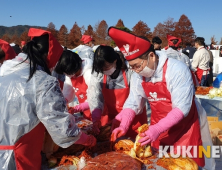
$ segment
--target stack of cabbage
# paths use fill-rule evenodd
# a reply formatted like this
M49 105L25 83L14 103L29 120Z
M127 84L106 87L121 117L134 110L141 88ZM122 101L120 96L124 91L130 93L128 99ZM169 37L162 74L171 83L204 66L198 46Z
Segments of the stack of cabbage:
M208 97L209 95L209 99L210 97L211 99L215 97L222 97L222 87L218 88L212 88L209 92Z

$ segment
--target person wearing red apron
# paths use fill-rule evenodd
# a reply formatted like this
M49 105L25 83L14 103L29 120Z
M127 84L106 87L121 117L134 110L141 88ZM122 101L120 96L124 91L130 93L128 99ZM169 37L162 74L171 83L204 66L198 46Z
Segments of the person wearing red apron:
M74 114L72 113L83 112L84 119L85 118L92 121L91 114L87 100L87 92L89 81L90 80L92 63L91 60L86 58L83 61L79 56L79 55L71 51L67 50L63 52L63 53L55 68L55 72L59 74L64 74L66 75L66 79L64 85L63 92L64 96L68 102L68 103L73 101L75 96L76 96L79 102L79 105L72 107L69 108L69 113Z
M199 125L197 109L193 97L192 104L192 105L187 117L183 119L177 124L168 130L160 134L160 135L152 144L152 146L158 149L160 145L164 147L165 146L169 146L173 144L173 145L176 151L177 146L198 146L202 145L201 137L200 132L200 125ZM151 125L154 125L158 123L162 118L166 117L168 113L172 110L172 106L171 95L167 88L165 77L167 68L167 61L166 61L163 68L163 78L162 82L154 83L150 82L146 82L144 77L142 85L145 92L148 98L151 108L152 112L151 117ZM158 98L162 98L167 99L162 101L160 100L154 101L156 100L149 99L150 93L152 93L155 92L158 94ZM204 158L201 159L195 158L194 159L197 163L200 166L204 166L203 161ZM193 150L191 150L191 154L193 155Z
M148 40L126 32L111 26L108 31L109 36L113 39L119 48L125 55L125 57L128 61L131 69L135 70L135 75L132 76L131 85L132 89L124 106L132 107L144 105L143 98L147 99L151 107L151 124L148 130L140 135L142 137L139 141L142 146L151 143L154 148L159 149L159 146L181 146L185 146L186 148L190 145L197 148L202 145L202 141L201 137L200 128L196 105L194 101L194 88L190 71L186 65L179 61L168 57L164 52L155 51L153 47ZM192 158L199 166L204 167L205 163L203 158ZM135 99L136 103L129 103L130 99ZM189 151L193 155L193 150ZM173 151L177 151L176 147Z
M53 68L57 62L63 50L61 46L54 38L50 32L40 29L30 28L28 35L33 39L27 43L23 53L21 53L12 60L6 60L0 69L0 82L1 86L0 91L0 111L1 115L0 120L0 169L5 170L11 169L28 170L37 170L41 169L41 150L43 145L44 133L46 129L49 133L56 144L64 148L70 147L73 143L81 144L87 146L93 146L96 144L96 140L93 136L89 136L82 132L75 123L75 118L67 112L66 103L56 78L50 75L50 68ZM34 48L35 53L32 52Z
M95 52L93 64L93 71L98 72L92 76L91 81L89 88L89 93L88 98L90 107L92 111L92 117L94 125L94 130L96 134L99 133L100 126L104 126L108 124L112 123L112 129L115 127L120 125L122 119L125 119L125 122L130 125L126 129L124 124L123 126L124 132L124 136L130 137L134 139L137 135L136 131L138 127L147 122L146 110L144 106L141 114L135 115L134 111L130 109L124 109L124 104L128 97L130 89L129 84L130 75L133 73L126 69L126 65L120 57L121 53L116 53L112 47L108 46L104 46L100 45ZM102 75L98 73L103 73Z
M210 68L209 66L210 56L209 52L205 49L204 44L205 46L204 38L200 37L197 37L195 40L195 46L197 49L198 50L194 53L192 65L192 70L194 71L198 81L201 87L202 86L207 86L207 84Z

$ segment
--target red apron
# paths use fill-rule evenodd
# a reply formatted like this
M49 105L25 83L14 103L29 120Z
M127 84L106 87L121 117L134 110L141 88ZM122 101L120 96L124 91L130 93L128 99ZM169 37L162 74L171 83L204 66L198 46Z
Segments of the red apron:
M104 99L104 104L106 107L104 113L103 111L103 116L106 116L106 120L104 117L101 119L101 125L103 126L109 122L110 121L114 119L116 115L122 111L124 103L128 97L129 93L129 89L130 91L127 81L126 74L124 70L122 70L124 80L125 84L125 88L119 89L107 89L106 87L106 83L107 77L108 76L104 75L103 83L103 87L102 91ZM126 135L127 136L133 138L135 138L137 134L136 129L140 126L147 123L146 107L144 107L144 109L142 113L136 116L135 117Z
M35 128L26 134L21 137L15 144L15 145L6 146L0 145L0 150L13 150L14 152L15 161L17 169L20 170L40 170L41 168L41 151L43 143L44 137L45 128L43 124L41 123L39 123Z
M204 71L210 71L210 69L206 70L203 70L199 68L198 67L196 73L195 71L196 75L196 76L198 80L199 84L201 84L201 81L203 74Z
M208 71L211 69L206 70L203 70L199 68L198 67L196 72L195 72L197 79L199 83L200 86L201 82L201 81L203 74L204 71ZM205 48L203 47L198 50Z
M172 127L167 131L161 134L160 135L157 140L152 143L152 146L158 149L159 149L159 145L164 146L168 145L173 145L175 149L175 153L176 151L176 147L179 146L198 146L202 145L202 143L200 131L200 127L198 118L198 114L195 102L193 97L192 105L189 114L184 118L177 124ZM157 123L163 118L172 110L172 106L171 95L167 88L165 77L167 66L167 61L166 61L163 68L163 78L162 82L153 83L149 82L145 82L145 77L142 85L144 90L149 101L151 108L151 125L153 125ZM193 159L199 166L204 167L205 163L203 158L193 158ZM190 153L193 155L193 150L191 149Z
M87 84L86 84L84 79L83 76L78 76L80 77L71 78L71 81L75 91L76 96L78 99L79 103L84 103L86 101L87 97L87 92L86 92L88 88ZM85 118L89 120L92 120L91 115L90 109L89 109L83 112L84 119Z

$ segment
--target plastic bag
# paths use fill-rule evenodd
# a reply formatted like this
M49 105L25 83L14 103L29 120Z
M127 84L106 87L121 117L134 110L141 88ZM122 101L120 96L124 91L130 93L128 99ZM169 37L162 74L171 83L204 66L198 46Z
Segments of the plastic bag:
M204 149L205 148L207 148L207 146L211 146L213 145L212 142L207 119L207 115L204 109L201 105L197 98L195 98L195 101L198 113L200 125L201 131L201 136ZM204 155L205 161L205 167L202 167L208 170L215 170L216 163L215 162L214 158L206 158Z

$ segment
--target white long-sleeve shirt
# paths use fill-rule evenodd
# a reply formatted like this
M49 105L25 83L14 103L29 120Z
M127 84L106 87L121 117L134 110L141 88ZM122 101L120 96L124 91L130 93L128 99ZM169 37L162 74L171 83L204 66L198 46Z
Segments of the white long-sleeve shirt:
M187 116L190 110L194 93L194 88L190 70L189 69L185 64L175 59L169 58L168 61L166 73L165 77L166 79L167 88L171 95L172 105L172 109L176 107L180 109L183 112L184 116ZM142 76L141 76L136 73L134 73L131 78L130 87L130 93L125 103L123 108L129 108L135 111L136 115L141 113L147 99L147 97L142 86L143 79ZM154 74L151 78L148 78L145 80L153 83L160 82L162 81L163 67L164 64L167 58L167 56L165 52L161 51L156 51L156 53L159 57L159 62L156 70Z
M193 59L192 66L192 70L196 71L198 67L199 68L203 70L207 70L209 69L209 65L210 57L209 52L202 46L200 46L194 54Z
M84 79L87 86L89 86L91 77L92 67L92 60L87 58L84 58L82 64L81 69L82 67L81 75L80 73L79 77L82 76L83 76ZM66 76L65 79L64 85L63 87L63 91L62 91L64 96L68 102L68 103L73 101L75 97L75 91L74 89L70 78ZM87 91L88 93L88 88Z

